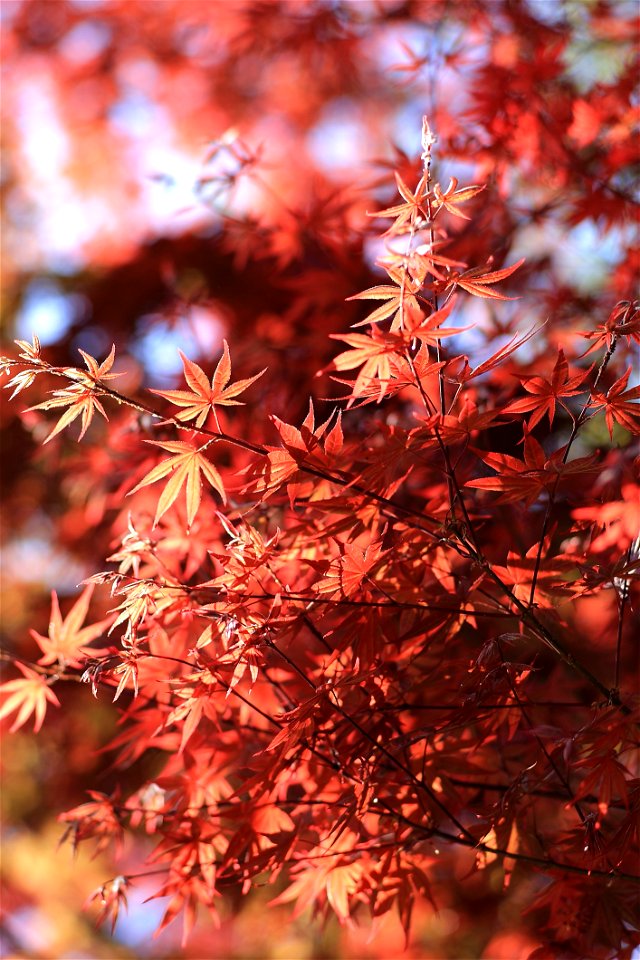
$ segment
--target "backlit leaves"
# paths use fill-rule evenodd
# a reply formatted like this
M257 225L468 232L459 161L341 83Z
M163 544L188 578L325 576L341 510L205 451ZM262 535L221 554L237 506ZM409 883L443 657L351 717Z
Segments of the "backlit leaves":
M16 710L16 715L10 728L13 733L26 723L32 714L34 715L34 732L38 732L44 721L48 702L60 707L60 702L51 687L47 677L36 672L18 661L14 664L23 675L23 679L16 679L5 682L0 687L0 693L8 695L0 707L0 720Z
M10 400L23 390L32 385L38 374L43 372L44 366L41 360L41 346L40 341L36 334L33 334L32 343L22 340L16 340L15 342L20 351L19 358L27 362L30 366L16 374L5 385L5 390L14 387ZM0 368L9 375L16 362L9 357L0 357Z
M396 335L379 333L374 328L370 336L361 334L350 334L332 335L348 344L352 349L343 352L334 359L333 364L337 372L361 367L353 387L353 397L358 396L373 384L378 392L378 400L382 400L395 371L397 363L396 356L403 343Z
M103 634L111 622L111 617L88 626L82 626L87 615L95 584L89 584L80 595L65 618L62 617L56 592L52 590L51 601L51 616L47 638L34 631L30 631L33 637L41 648L43 655L38 662L43 665L50 665L56 663L62 666L79 666L88 655L95 656L98 651L86 645Z
M608 350L612 349L619 338L624 338L629 344L633 343L640 344L640 311L637 301L619 301L610 313L606 321L602 324L598 325L594 331L580 331L581 335L592 342L586 352L587 354L604 347Z
M443 192L440 185L436 183L434 187L434 193L433 206L435 210L443 208L455 216L467 220L472 219L457 208L460 204L469 200L485 189L485 185L476 185L458 189L458 180L452 177L446 191Z
M341 546L341 554L339 558L332 562L316 586L317 591L323 595L330 595L338 593L346 597L353 596L361 586L374 585L369 573L377 565L384 553L381 542L377 541L363 547L355 543L346 543Z
M127 891L128 881L124 876L118 876L101 886L91 894L87 901L87 906L96 900L100 905L100 910L96 921L98 925L110 919L110 928L113 935L122 906L127 911L128 907Z
M427 193L423 182L419 186L415 193L406 185L400 175L396 173L395 178L398 191L405 202L380 210L370 215L375 217L386 218L394 218L394 223L387 233L400 232L407 222L419 216L425 217L427 213L426 204Z
M481 268L474 268L454 276L450 282L477 297L499 300L507 300L514 299L492 289L492 285L509 277L524 263L524 257L514 264L501 270L483 273Z
M150 391L169 400L175 405L181 408L176 415L176 419L186 422L195 419L195 427L202 427L206 421L209 413L213 413L218 429L220 428L215 408L219 406L231 406L238 405L242 402L234 399L265 373L265 369L252 377L229 384L231 373L231 361L227 341L223 339L223 354L217 365L210 383L201 367L189 359L180 351L185 377L189 390Z
M570 397L582 392L579 388L588 375L590 371L582 371L570 377L568 364L563 351L559 350L557 360L550 380L540 376L530 375L520 375L520 379L524 388L531 396L510 402L507 406L503 408L503 413L524 413L532 411L532 415L527 423L530 430L547 414L551 426L555 415L556 403L561 398Z
M388 302L377 308L362 321L354 325L354 327L377 323L390 317L398 311L403 300L403 295L400 287L389 285L380 285L369 289L349 298L349 300L362 299L385 300ZM412 303L416 303L414 297Z
M154 483L169 476L169 480L165 486L158 503L154 521L154 526L176 500L183 486L185 490L188 525L192 525L201 501L202 477L210 484L225 503L226 497L222 480L216 468L202 451L207 448L208 444L199 448L195 444L183 441L147 441L174 455L156 465L130 492L132 494L143 487Z
M481 456L484 463L496 472L494 476L475 479L467 482L466 487L500 492L500 502L506 503L523 500L527 503L533 503L542 491L564 478L592 472L597 469L595 456L580 457L563 464L563 450L561 449L548 456L535 438L528 434L525 439L523 461L509 454L486 453Z
M576 368L576 318L559 290L555 313L538 305L547 288L505 309L494 286L510 279L519 264L493 271L491 253L508 261L514 218L502 206L502 181L492 191L431 183L432 131L424 123L422 172L414 186L407 172L396 179L401 201L379 213L392 221L379 265L387 277L360 281L372 312L347 332L337 301L352 290L333 255L350 263L353 251L341 249L349 210L338 197L299 222L289 210L283 246L291 271L275 279L288 298L277 306L243 284L238 316L258 310L254 337L285 357L292 375L317 371L351 375L348 397L310 404L306 416L283 382L269 393L274 408L234 411L234 435L211 436L222 406L235 406L255 376L233 382L227 342L211 378L183 353L184 389L154 391L175 413L167 418L136 395L130 398L108 388L109 366L85 355L86 370L49 366L36 343L20 342L21 359L7 361L13 392L40 386L51 375L65 423L81 418L83 434L107 395L119 403L104 430L69 461L69 510L57 530L88 551L96 529L108 530L107 569L89 580L110 585L114 603L110 619L86 625L92 588L84 590L63 619L55 592L48 637L31 632L43 656L3 686L3 714L17 730L32 717L39 730L55 684L85 680L121 721L107 750L124 796L97 794L64 817L74 841L93 838L103 848L144 831L159 895L170 898L161 927L183 914L187 933L202 906L215 918L215 900L230 889L234 898L282 878L278 902L336 917L348 927L369 909L375 932L393 908L408 934L412 914L456 874L463 893L445 892L451 915L463 916L465 871L474 868L479 893L527 905L532 871L575 904L567 875L576 874L585 889L604 878L612 894L606 919L631 932L623 886L632 869L640 795L631 758L637 743L630 646L638 585L638 519L631 444L595 446L596 414L629 430L637 427L637 392L621 359L636 335L635 307L619 304L600 325L601 301L593 298L593 343L607 350L597 369ZM276 270L268 223L245 222L242 251L263 257L264 278ZM130 879L119 875L96 889L101 919L115 921ZM574 937L557 903L553 942L572 955L610 955ZM342 348L332 362L313 347L330 323ZM320 249L304 260L316 214L327 229ZM462 206L476 198L481 218L468 228ZM569 202L557 181L554 210ZM92 647L108 625L109 649ZM495 243L494 217L502 214L505 228ZM455 319L466 306L476 327ZM38 440L38 417L24 417ZM471 304L466 293L496 301Z
M106 359L100 365L93 357L81 350L88 372L73 368L68 368L67 373L72 383L64 389L52 391L52 397L30 409L45 410L67 407L55 427L44 441L46 443L59 433L77 418L81 417L81 429L78 440L83 438L93 418L93 414L97 411L107 420L107 415L98 397L100 393L100 381L110 379L118 375L109 372L115 359L115 345Z
M630 366L623 376L616 380L606 393L595 393L590 401L590 406L598 410L604 410L605 418L610 437L613 438L613 430L615 422L636 436L640 431L640 385L627 390L627 386L632 370Z

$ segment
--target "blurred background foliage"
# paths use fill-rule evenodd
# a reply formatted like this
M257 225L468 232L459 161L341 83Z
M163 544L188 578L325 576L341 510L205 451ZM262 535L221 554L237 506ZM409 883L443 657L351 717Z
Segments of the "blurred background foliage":
M3 54L3 339L39 334L51 362L76 364L78 347L102 357L115 342L123 393L173 383L181 368L177 348L207 367L227 336L238 378L269 365L258 406L297 421L311 391L322 399L332 385L313 376L336 350L327 334L345 330L360 314L345 298L375 282L380 226L366 213L394 200L393 169L410 181L417 170L421 116L427 113L438 136L435 179L488 183L488 199L472 223L457 220L453 256L496 250L505 263L528 257L515 279L528 296L496 311L489 300L462 303L459 326L474 321L499 339L506 318L524 328L552 318L556 344L604 321L615 301L634 296L638 257L633 185L637 176L636 3L575 0L227 0L4 0L0 6ZM371 943L366 928L313 930L306 915L287 925L280 909L267 910L268 890L241 906L229 903L221 929L201 928L182 952L171 929L151 940L161 910L156 901L120 920L115 932L97 929L78 905L113 872L103 851L95 859L59 846L58 812L85 800L86 785L108 792L117 785L102 748L116 730L115 710L80 686L66 692L62 711L52 710L38 739L23 731L3 742L2 952L5 957L62 957L389 958L403 953L404 935L391 919ZM113 548L112 512L122 510L112 465L119 452L54 443L41 450L45 424L5 402L2 412L4 533L2 643L16 654L30 649L29 627L46 631L51 588L67 599ZM519 933L514 901L474 899L474 885L451 886L449 903L420 911L407 956L518 958L536 947L530 932ZM147 851L143 842L125 853L133 874ZM533 357L548 346L543 332L530 345ZM605 439L605 425L593 422L591 443ZM473 869L473 858L460 854L460 877ZM135 890L138 903L151 893L142 882ZM599 609L592 629L609 614Z

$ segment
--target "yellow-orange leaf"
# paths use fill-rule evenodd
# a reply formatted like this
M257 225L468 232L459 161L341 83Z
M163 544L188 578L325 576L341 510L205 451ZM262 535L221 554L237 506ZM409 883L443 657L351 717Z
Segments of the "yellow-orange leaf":
M15 666L24 674L24 679L17 679L6 682L0 686L0 692L10 694L0 708L0 720L16 709L17 714L9 731L14 732L22 726L29 718L33 714L35 718L34 727L34 732L38 732L43 724L48 702L60 707L58 699L48 684L46 678L19 662Z
M32 629L31 634L43 651L43 655L38 662L47 665L55 663L78 667L87 655L96 655L97 651L86 646L90 642L100 636L111 622L110 617L89 626L82 627L88 611L90 601L95 585L90 583L81 594L63 621L56 592L52 591L51 615L47 637L42 636Z
M141 488L167 476L171 475L159 499L154 522L154 527L180 494L181 487L186 486L187 525L191 526L196 515L201 501L201 473L226 503L226 497L221 477L215 467L202 453L203 448L197 448L193 444L182 441L146 441L175 455L157 465L129 492L132 494Z
M508 277L522 265L524 257L509 267L500 270L482 274L476 267L454 278L454 283L473 295L485 298L501 300L507 300L518 299L506 296L488 287Z
M183 364L185 378L190 391L178 390L163 391L157 390L150 391L167 399L175 405L184 408L177 413L176 418L181 421L195 420L196 427L203 427L210 410L215 414L215 405L238 405L242 402L234 399L260 377L264 374L266 368L253 377L228 385L231 374L231 362L227 341L223 339L223 354L217 366L210 383L201 367L179 351Z

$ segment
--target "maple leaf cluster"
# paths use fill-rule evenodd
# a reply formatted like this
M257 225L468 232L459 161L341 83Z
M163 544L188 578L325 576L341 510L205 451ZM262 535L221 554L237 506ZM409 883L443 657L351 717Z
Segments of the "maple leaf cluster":
M152 881L156 898L168 898L158 932L181 916L185 943L201 915L219 924L222 905L268 885L272 905L380 933L393 911L410 939L414 914L446 904L449 887L475 883L528 911L532 958L629 956L639 942L636 916L640 774L637 763L638 696L633 684L633 646L640 577L640 488L637 475L638 387L631 380L639 319L638 304L624 298L597 314L588 329L556 328L543 312L528 329L509 325L518 294L528 297L524 259L483 241L482 218L496 217L501 201L486 185L434 179L435 132L424 118L419 174L395 173L398 202L381 201L370 222L388 221L374 284L344 291L355 323L323 339L342 343L320 372L332 398L311 399L299 418L269 414L265 397L278 396L278 375L236 362L223 339L215 359L180 352L184 385L145 392L127 379L114 347L102 362L83 350L84 369L60 362L34 337L2 360L12 395L37 394L23 421L69 473L74 508L85 496L84 529L109 521L112 539L103 564L67 609L53 591L48 632L30 631L31 656L5 655L19 673L2 683L0 713L14 733L30 724L41 737L64 712L68 688L116 704L120 724L105 749L122 782L114 790L88 789L88 798L60 815L68 839L114 857L119 866L87 899L113 932L133 886ZM544 85L560 54L538 55L545 76L537 88L525 57L512 87L488 74L481 95L492 106L493 146L478 157L497 178L513 165L517 143L526 165L546 165L560 151L586 172L610 170L603 140L616 138L608 126L593 157L583 151L595 137L596 118L577 104L566 137L543 150L543 108L559 124ZM334 221L347 233L345 210L334 196L310 214L327 251L335 244ZM233 137L212 147L212 155L229 154L242 172L258 170L258 154ZM272 256L286 269L304 236L302 211L284 252L265 226ZM131 871L124 843L138 837L150 851L145 869ZM540 115L509 111L512 96L539 101ZM318 267L306 284L321 298L328 276ZM237 258L246 239L235 221L227 233ZM294 292L301 279L283 269L282 287ZM232 190L236 167L212 186ZM278 317L262 319L277 344ZM610 177L607 210L616 215ZM503 42L497 61L514 59Z

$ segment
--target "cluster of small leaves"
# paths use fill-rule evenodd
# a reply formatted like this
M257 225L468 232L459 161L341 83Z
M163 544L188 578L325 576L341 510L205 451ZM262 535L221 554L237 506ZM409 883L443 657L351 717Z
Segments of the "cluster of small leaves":
M163 874L156 895L170 898L160 930L182 913L186 938L200 909L215 918L221 894L273 883L274 902L353 924L368 910L375 930L395 907L408 933L414 902L433 899L464 855L509 889L518 888L547 927L546 949L586 956L627 955L639 941L634 924L640 786L636 747L640 708L630 681L632 615L638 601L640 520L631 443L588 452L578 444L589 424L604 418L608 434L639 435L638 396L626 365L612 381L609 368L640 339L640 316L634 303L618 304L598 331L520 366L513 355L536 331L515 335L484 360L464 353L467 329L448 325L463 294L499 302L511 299L498 287L522 265L469 264L449 254L448 217L468 219L484 188L432 182L433 131L424 119L421 175L414 189L396 176L401 201L374 214L391 221L380 266L389 278L351 299L383 302L354 326L362 331L337 335L348 347L331 364L332 373L357 372L331 414L318 423L313 403L300 427L272 416L272 442L256 443L237 436L218 408L234 406L261 374L232 383L227 342L211 378L183 354L186 389L152 391L165 405L121 394L109 383L115 351L102 363L83 353L87 371L48 364L37 341L19 343L19 358L4 358L14 395L49 376L66 383L29 412L66 407L47 441L81 417L80 438L91 435L93 413L114 402L114 435L143 415L164 432L131 455L126 527L103 572L95 574L64 620L54 593L48 637L32 632L43 655L3 685L2 716L14 713L13 731L34 717L37 732L64 681L82 679L118 702L122 723L111 745L114 766L124 769L152 750L162 758L157 774L127 797L91 792L89 801L62 815L74 844L90 839L117 852L127 832L143 832L155 841L149 876ZM609 619L603 657L586 656L575 636L584 600L599 599ZM122 873L99 888L100 918L115 924L133 878ZM109 585L114 604L107 616L84 625L95 584ZM405 416L385 420L385 403L402 400ZM377 405L364 433L358 408Z

